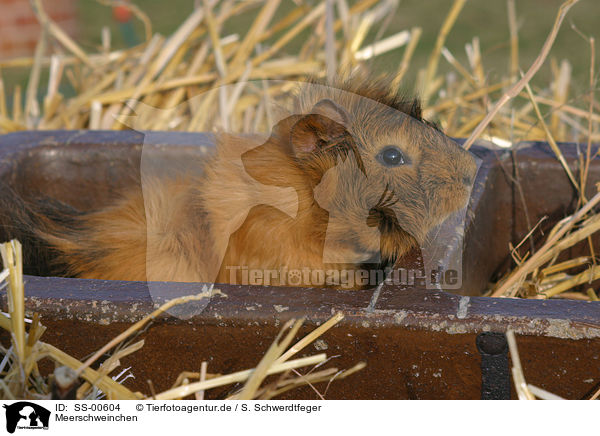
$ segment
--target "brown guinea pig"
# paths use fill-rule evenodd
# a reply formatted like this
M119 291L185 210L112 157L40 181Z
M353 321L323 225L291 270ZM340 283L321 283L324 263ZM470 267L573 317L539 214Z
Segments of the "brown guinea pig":
M204 164L202 175L185 175L172 179L142 178L142 196L139 189L123 193L121 198L109 207L79 216L69 227L47 218L35 233L57 253L57 258L70 276L99 279L237 283L244 284L345 287L339 271L367 271L393 265L395 261L422 242L428 232L454 212L466 206L476 170L474 158L422 117L418 102L404 100L388 90L385 79L370 81L351 79L330 87L311 82L301 87L294 111L277 122L268 138L246 137L219 133L215 152Z

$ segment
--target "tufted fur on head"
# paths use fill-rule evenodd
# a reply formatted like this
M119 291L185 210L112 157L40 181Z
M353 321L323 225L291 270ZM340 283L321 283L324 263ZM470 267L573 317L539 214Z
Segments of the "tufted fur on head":
M423 121L421 104L418 98L408 98L399 90L392 90L389 85L392 79L386 75L372 76L362 71L358 71L342 77L330 86L318 79L309 79L300 89L296 97L296 103L299 110L308 113L314 105L326 95L341 104L353 101L358 102L364 99L372 100L396 111L401 112L419 121Z

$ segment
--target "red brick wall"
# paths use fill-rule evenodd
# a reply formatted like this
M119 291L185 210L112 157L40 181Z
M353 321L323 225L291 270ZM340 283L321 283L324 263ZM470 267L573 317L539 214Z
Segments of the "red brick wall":
M0 0L0 59L6 59L21 56L27 56L33 54L34 50L40 34L40 27L31 7L29 0ZM42 3L46 12L65 31L72 36L76 34L77 25L76 8L77 0L43 0Z

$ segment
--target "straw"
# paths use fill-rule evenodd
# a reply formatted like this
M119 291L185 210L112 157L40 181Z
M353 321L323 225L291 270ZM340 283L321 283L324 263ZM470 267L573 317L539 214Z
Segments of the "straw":
M506 292L520 280L523 280L524 276L547 261L560 249L569 246L569 242L558 242L562 236L566 234L573 226L577 222L587 214L600 200L600 193L598 193L576 213L569 218L546 242L536 253L523 264L516 268L504 282L493 292L492 296L501 296ZM579 234L580 238L589 236L594 230L583 228Z
M438 35L434 49L430 56L425 76L424 103L427 103L433 93L433 91L428 85L432 83L437 72L440 55L446 39L456 21L466 2L466 0L454 0L452 7L447 15Z
M513 330L510 329L506 331L506 336L509 348L512 364L512 374L515 387L519 400L534 400L535 397L530 390L528 384L526 383L517 347L515 335Z
M505 104L517 95L525 86L537 72L544 62L553 44L561 24L568 11L578 0L566 0L560 7L552 29L545 42L538 56L528 70L517 83L516 83L505 93L481 122L465 142L462 146L468 150L477 138L496 115L501 108Z
M515 4L515 0L507 0L508 19L510 38L510 75L513 80L516 80L518 74L520 69L519 64L519 43L517 19Z

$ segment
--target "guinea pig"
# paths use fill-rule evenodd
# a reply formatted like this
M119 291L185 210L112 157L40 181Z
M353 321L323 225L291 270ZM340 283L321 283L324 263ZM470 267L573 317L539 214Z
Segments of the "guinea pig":
M364 80L348 79L329 87L312 82L300 87L293 110L274 125L268 138L242 136L222 133L216 135L216 150L204 163L200 175L182 174L175 178L142 177L142 188L123 192L118 200L107 207L63 220L38 216L35 234L50 248L67 276L97 279L202 282L304 286L341 287L340 271L364 271L391 266L412 249L422 244L427 233L454 212L466 206L476 170L474 158L432 124L423 119L418 100L405 100L388 88L386 80Z

